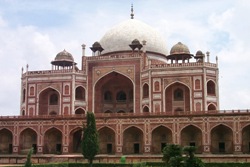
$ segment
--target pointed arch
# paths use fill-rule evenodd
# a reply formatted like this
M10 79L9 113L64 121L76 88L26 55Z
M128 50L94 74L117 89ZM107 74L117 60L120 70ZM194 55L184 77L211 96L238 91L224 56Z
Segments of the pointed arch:
M250 124L247 125L242 128L242 152L245 154L250 154Z
M13 141L13 134L9 129L5 128L4 128L0 130L0 154L10 154L12 153Z
M106 74L98 79L95 83L93 89L93 95L92 99L93 103L92 109L93 108L95 113L103 113L108 110L116 112L120 110L122 110L126 112L129 112L133 107L134 109L134 101L133 97L134 91L134 84L130 77L121 73L114 71L111 72ZM110 99L111 96L111 101Z
M126 154L142 154L143 152L143 131L139 128L135 126L131 126L127 128L123 131L123 153Z
M233 132L231 128L225 125L221 124L218 125L212 128L211 133L211 141L214 141L211 144L211 151L213 154L222 153L233 153Z
M44 139L44 153L47 154L58 154L62 152L62 132L56 128L53 128L55 127L49 129L45 132Z
M100 147L100 154L114 154L115 152L115 131L113 129L106 126L101 128L98 131L99 135Z
M75 114L78 115L85 114L86 113L84 109L82 108L78 108L75 110Z
M143 86L143 92L142 90L143 94L143 98L149 98L149 86L146 82Z
M182 129L181 132L181 139L180 137L181 141L181 146L195 146L197 148L196 153L202 153L202 129L201 131L200 127L193 125L188 125Z
M192 104L191 97L191 90L189 86L179 81L177 81L173 82L165 87L164 98L165 104L164 102L165 111L174 113L176 111L191 111L191 102Z
M78 100L85 101L86 99L85 100L86 94L85 96L86 93L85 88L81 86L77 86L79 87L76 87L75 92L75 99Z
M207 111L213 111L217 110L216 105L212 103L209 104L207 109L209 110Z
M27 154L32 147L34 148L34 153L36 153L37 149L37 135L36 131L30 128L27 128L23 130L20 134L20 139L19 143L20 141L19 147L20 145L20 153L23 154Z
M207 94L213 96L217 95L216 94L216 85L214 81L213 80L209 80L207 83Z
M143 109L143 113L148 113L149 111L149 107L148 106L144 106Z
M172 131L168 128L162 125L160 125L153 129L152 133L151 137L152 136L151 144L152 146L152 153L155 154L161 154L162 152L162 150L167 144L172 143Z
M82 149L81 148L81 142L83 135L83 131L82 127L78 127L74 129L70 132L70 137L69 152L72 153L81 153Z
M38 95L39 99L38 101L39 105L38 115L49 115L52 111L58 115L61 113L60 102L61 96L60 92L52 87L47 87L40 91Z

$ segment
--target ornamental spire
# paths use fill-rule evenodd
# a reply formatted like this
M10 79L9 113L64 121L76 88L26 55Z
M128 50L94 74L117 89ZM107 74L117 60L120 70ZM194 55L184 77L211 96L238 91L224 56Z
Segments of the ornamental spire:
M133 4L131 4L131 15L130 13L131 19L134 19L133 6Z

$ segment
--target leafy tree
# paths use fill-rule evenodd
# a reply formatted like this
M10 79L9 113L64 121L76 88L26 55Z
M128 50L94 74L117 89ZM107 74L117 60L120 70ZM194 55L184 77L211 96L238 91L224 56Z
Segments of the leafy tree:
M196 147L192 146L187 146L183 148L183 150L186 154L187 152L187 155L185 161L185 167L203 167L205 166L203 162L202 162L200 158L196 157L195 157L194 153L196 149Z
M164 146L163 153L163 161L165 161L167 165L167 166L174 167L180 167L181 165L182 159L183 161L182 154L182 148L178 145L172 144L170 144L165 147Z
M87 112L87 124L86 128L83 124L83 133L84 133L82 141L82 153L84 157L84 158L88 159L89 165L91 167L92 167L93 161L96 154L98 153L99 149L99 138L98 133L96 127L95 117L93 113L91 112Z
M29 150L27 157L27 159L25 163L25 167L31 167L32 165L31 159L31 155L32 155L34 150L33 147Z

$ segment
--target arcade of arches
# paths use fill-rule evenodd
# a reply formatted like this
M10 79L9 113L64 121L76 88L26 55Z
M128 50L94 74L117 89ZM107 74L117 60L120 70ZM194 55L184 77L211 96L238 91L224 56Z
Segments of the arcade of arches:
M100 145L100 154L117 154L117 146L121 145L122 153L125 154L141 154L145 153L145 145L150 145L150 154L161 154L162 149L169 143L173 143L176 139L174 132L168 126L158 125L149 132L144 132L140 127L134 126L130 126L126 128L118 135L113 128L106 126L99 129L98 128ZM42 143L42 149L40 149L40 153L47 154L54 154L63 153L65 148L63 145L66 136L69 136L69 142L66 150L70 153L81 153L81 139L83 135L81 127L78 127L70 131L68 135L63 133L60 129L54 128L47 129L44 133L44 135L39 137L39 134L34 129L28 128L22 130L20 134L19 149L18 153L22 154L26 154L32 146L34 147L35 153L39 152L37 144ZM230 154L234 152L235 143L232 129L225 125L219 124L216 126L212 127L209 135L212 142L209 149L212 154ZM200 127L193 125L189 125L182 128L178 136L180 136L178 143L183 146L191 145L198 148L196 153L204 153L204 137L205 135ZM13 132L8 129L4 128L0 130L0 154L11 154L13 145ZM243 127L242 132L241 143L243 153L250 153L250 125ZM146 133L149 133L150 138L145 138Z

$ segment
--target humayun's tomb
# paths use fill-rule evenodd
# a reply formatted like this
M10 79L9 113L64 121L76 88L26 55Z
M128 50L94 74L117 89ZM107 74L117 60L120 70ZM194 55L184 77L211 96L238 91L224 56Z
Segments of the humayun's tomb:
M206 158L224 157L229 159L233 157L244 158L250 162L250 114L248 110L223 111L219 109L218 64L218 58L211 62L209 52L199 51L192 54L187 46L179 41L168 51L166 42L158 32L147 24L135 19L132 10L130 19L126 20L115 26L105 33L103 37L91 46L92 55L85 55L85 45L82 45L82 63L78 66L74 59L73 55L65 50L59 52L51 62L51 69L47 70L33 71L29 70L28 66L22 71L21 82L21 93L20 116L0 116L0 163L12 163L18 161L18 156L25 155L32 146L35 150L35 156L40 157L40 161L54 155L66 156L71 155L82 157L80 144L82 133L82 126L86 121L86 111L94 112L100 140L100 149L99 156L110 157L118 157L122 155L132 155L136 157L156 157L161 158L161 150L168 143L174 143L184 146L189 145L197 147L197 154Z

